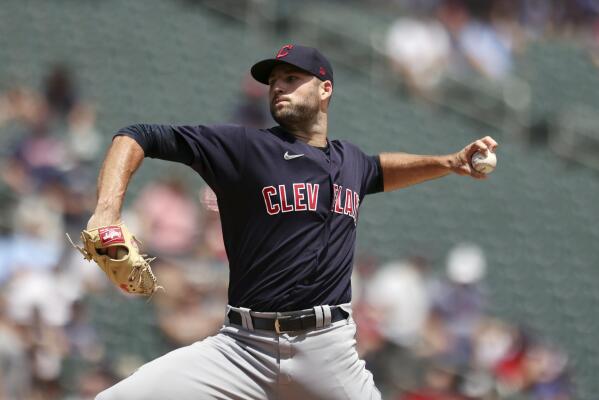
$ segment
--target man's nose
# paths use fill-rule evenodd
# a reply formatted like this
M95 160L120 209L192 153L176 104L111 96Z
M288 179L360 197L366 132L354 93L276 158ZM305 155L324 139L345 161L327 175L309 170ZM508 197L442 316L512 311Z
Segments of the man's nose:
M273 84L272 92L276 95L276 94L280 94L283 93L283 88L281 84L277 83Z

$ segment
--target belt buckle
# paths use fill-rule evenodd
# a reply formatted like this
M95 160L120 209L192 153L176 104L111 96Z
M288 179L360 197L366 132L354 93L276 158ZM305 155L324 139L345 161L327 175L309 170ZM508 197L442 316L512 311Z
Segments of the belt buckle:
M280 320L283 319L288 319L289 317L284 315L281 313L276 313L275 321L274 322L275 332L280 335L281 333L286 332L281 330Z
M278 317L277 317L274 322L275 332L279 335L281 334L280 325L280 323Z

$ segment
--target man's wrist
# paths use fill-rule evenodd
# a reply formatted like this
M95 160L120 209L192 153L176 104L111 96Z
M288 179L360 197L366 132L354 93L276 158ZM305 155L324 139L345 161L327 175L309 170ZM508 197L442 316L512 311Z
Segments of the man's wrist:
M104 221L111 221L115 222L120 220L120 211L117 207L116 209L113 201L112 205L110 202L99 201L96 207L94 212L94 216L98 219Z
M441 158L440 162L443 168L447 169L449 173L450 172L453 171L459 164L459 158L456 152L455 154L450 154L443 156L439 157Z

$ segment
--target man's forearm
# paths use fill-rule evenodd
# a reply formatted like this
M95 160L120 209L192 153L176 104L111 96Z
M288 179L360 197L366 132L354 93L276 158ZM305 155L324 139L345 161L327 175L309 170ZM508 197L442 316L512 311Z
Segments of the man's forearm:
M117 222L120 218L120 214L125 195L126 190L133 173L138 169L142 162L144 157L144 152L141 146L132 138L125 136L118 136L113 141L104 160L98 179L97 189L98 191L97 205L94 215L90 221L90 225L97 222L98 226Z
M383 153L379 155L383 173L384 187L385 192L395 190L433 179L439 178L451 173L456 155L433 156L402 153Z

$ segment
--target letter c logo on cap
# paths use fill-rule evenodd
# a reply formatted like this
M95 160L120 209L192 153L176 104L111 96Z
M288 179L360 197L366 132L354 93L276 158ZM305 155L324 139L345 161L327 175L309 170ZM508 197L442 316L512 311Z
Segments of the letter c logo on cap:
M294 46L292 44L289 44L282 46L280 50L278 52L276 56L277 59L284 57L288 55L290 50L293 49Z

